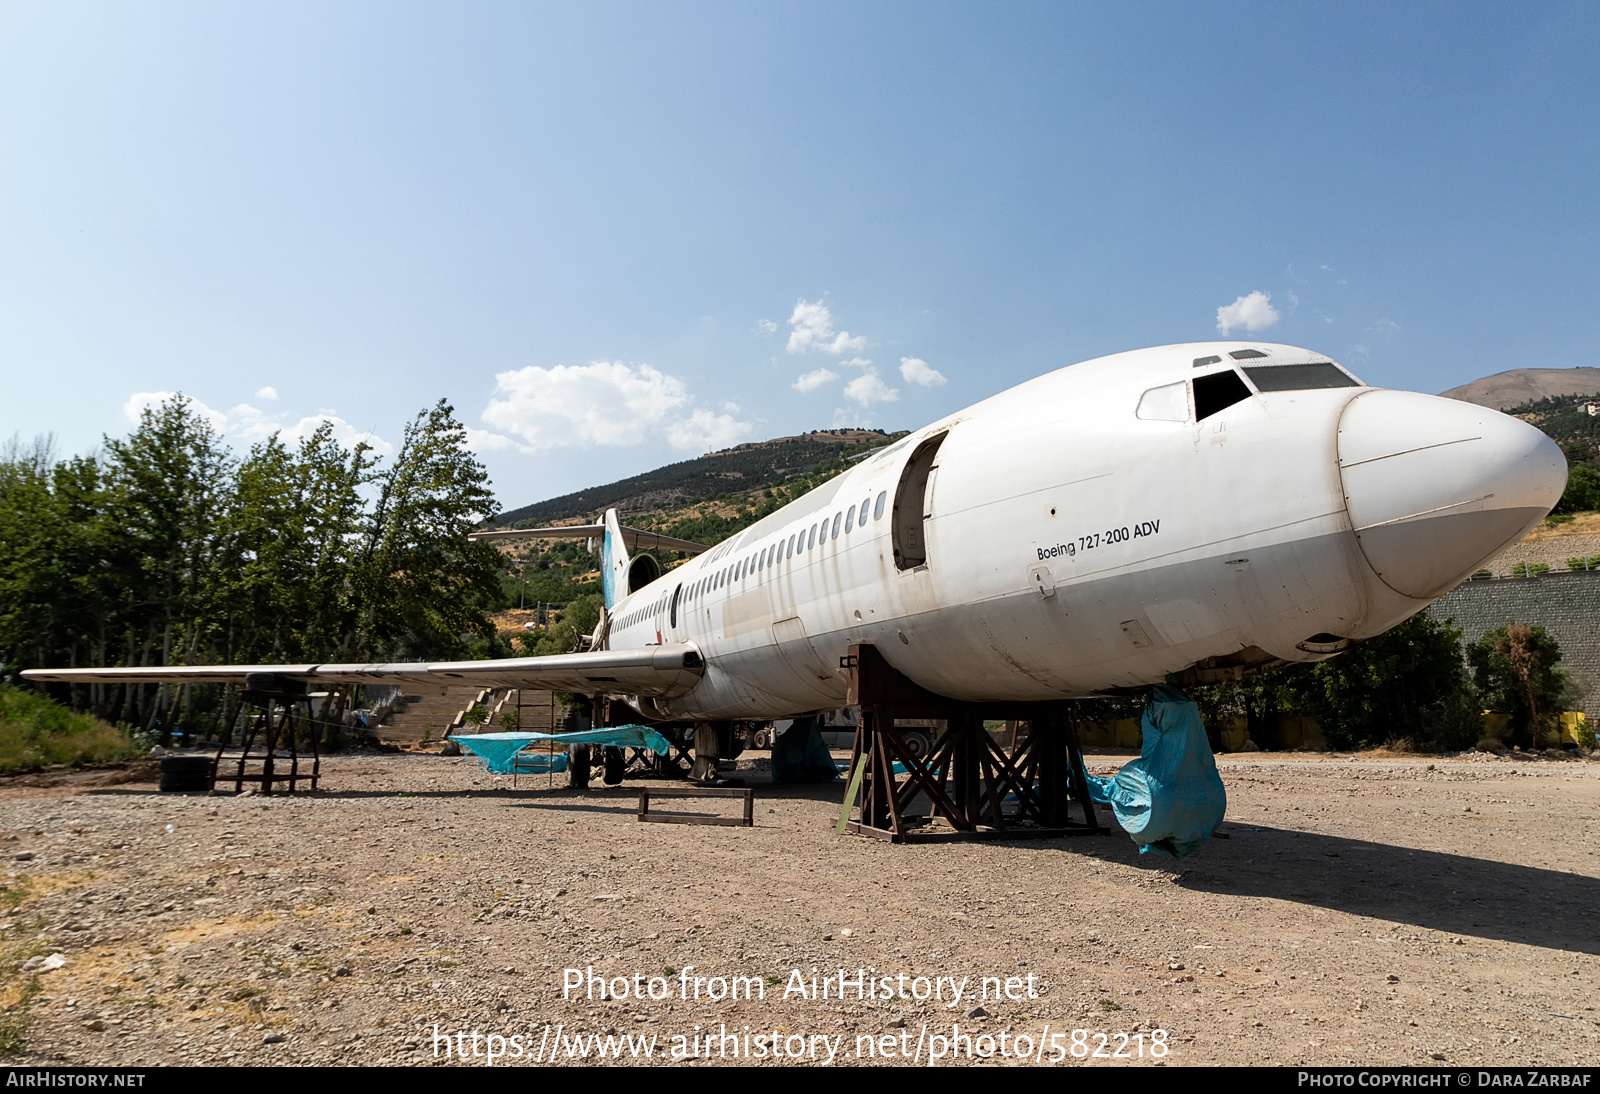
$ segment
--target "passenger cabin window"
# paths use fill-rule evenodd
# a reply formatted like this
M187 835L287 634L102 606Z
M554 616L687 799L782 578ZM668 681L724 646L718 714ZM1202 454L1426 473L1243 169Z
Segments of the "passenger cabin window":
M883 518L887 496L887 491L881 491L878 496L874 505L873 516L874 521Z
M1259 391L1266 392L1305 390L1362 386L1358 381L1330 362L1319 363L1246 367L1243 371Z
M1178 382L1150 389L1144 393L1139 402L1136 412L1138 418L1146 420L1184 422L1189 419L1187 382Z
M1194 381L1194 397L1196 418L1201 421L1249 397L1251 392L1237 373L1230 370L1205 376L1197 377Z

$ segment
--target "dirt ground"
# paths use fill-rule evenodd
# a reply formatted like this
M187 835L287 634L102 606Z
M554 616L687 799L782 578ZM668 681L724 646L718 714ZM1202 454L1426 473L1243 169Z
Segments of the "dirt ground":
M1591 1065L1599 1055L1600 761L1253 754L1219 758L1230 801L1223 835L1183 862L1140 854L1123 834L1058 840L899 846L834 833L842 787L775 787L764 781L765 754L747 754L740 764L757 789L754 829L638 823L636 783L579 792L482 775L471 760L416 754L338 756L326 761L323 791L289 798L159 795L141 771L8 779L0 792L0 849L10 875L0 937L8 1008L0 1036L14 1038L29 983L33 985L18 1064L418 1064L460 1062L523 1063L633 1062L718 1059L815 1064L967 1062L1029 1060L1113 1064ZM564 998L564 984L590 968L628 998ZM713 998L737 976L766 999ZM938 992L937 998L860 998L860 968L877 996ZM1093 755L1090 769L1108 775L1128 756ZM55 954L66 964L30 974L22 962Z

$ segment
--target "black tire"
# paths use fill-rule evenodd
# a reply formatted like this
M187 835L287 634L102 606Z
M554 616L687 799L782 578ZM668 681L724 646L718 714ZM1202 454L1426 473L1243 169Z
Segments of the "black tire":
M914 758L921 760L926 759L932 749L932 743L929 736L925 732L918 730L907 730L902 732L901 739Z
M568 786L574 788L585 788L589 785L592 762L590 746L585 744L569 745L568 758Z
M199 776L186 774L180 775L168 774L161 777L159 786L160 792L209 792L212 788L212 781L209 774Z
M161 759L160 770L163 775L188 776L209 775L212 768L212 758L208 756L166 756Z
M625 754L622 748L607 746L604 750L604 770L603 777L605 785L612 786L619 785L623 780L626 763Z

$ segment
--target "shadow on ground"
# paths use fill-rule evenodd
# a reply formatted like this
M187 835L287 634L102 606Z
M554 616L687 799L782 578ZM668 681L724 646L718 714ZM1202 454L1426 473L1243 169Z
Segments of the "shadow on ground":
M1182 888L1231 896L1281 900L1443 932L1576 952L1600 955L1600 940L1589 917L1600 902L1600 879L1559 870L1282 828L1226 823L1227 840L1210 840L1197 854L1180 861L1139 853L1133 842L1119 833L1108 840L1078 841L1068 849L1088 852L1103 859L1170 873Z

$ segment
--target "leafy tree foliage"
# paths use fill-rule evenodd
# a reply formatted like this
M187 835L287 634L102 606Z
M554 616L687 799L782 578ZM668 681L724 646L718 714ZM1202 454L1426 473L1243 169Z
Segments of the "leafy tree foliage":
M579 637L591 634L598 623L603 600L599 594L584 594L569 602L558 621L544 634L527 633L517 638L522 653L529 656L542 656L572 652L576 646Z
M1553 513L1560 514L1600 510L1600 470L1586 464L1579 464L1569 468L1568 482L1562 497L1554 509Z
M1600 417L1589 415L1585 406L1600 401L1600 394L1571 394L1551 397L1508 409L1508 413L1530 422L1555 440L1562 448L1573 466L1600 463Z
M1562 656L1558 642L1541 626L1514 622L1485 634L1469 651L1469 657L1480 694L1490 708L1510 713L1513 731L1524 737L1530 747L1541 747L1536 729L1540 715L1557 709L1572 689L1572 682L1559 664Z
M46 440L0 451L0 659L9 669L35 667L339 661L461 655L493 636L484 611L499 599L502 558L491 546L466 541L466 533L494 514L495 503L483 468L465 447L465 430L442 401L408 425L400 451L385 466L364 443L347 450L325 424L293 446L274 436L237 460L187 399L178 395L145 413L128 438L105 440L103 456L56 461ZM107 718L149 726L191 716L196 689L214 709L218 690L145 685L94 685L73 690L72 703Z
M1450 620L1438 621L1424 611L1382 635L1328 660L1309 665L1297 666L1237 685L1232 700L1250 720L1253 740L1270 745L1269 727L1278 713L1307 714L1320 724L1330 745L1337 748L1371 747L1402 738L1418 746L1454 749L1469 747L1479 736L1476 702L1463 655L1461 630Z

